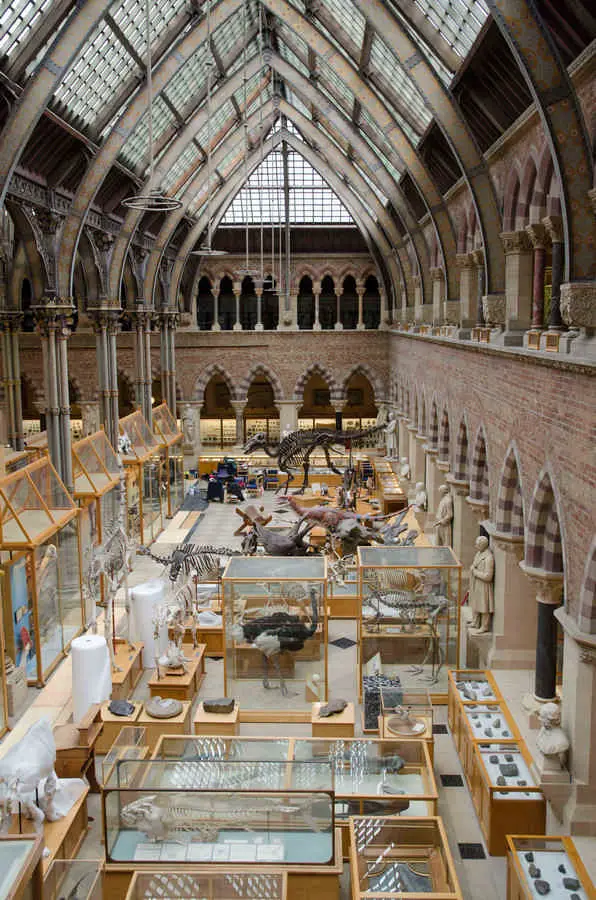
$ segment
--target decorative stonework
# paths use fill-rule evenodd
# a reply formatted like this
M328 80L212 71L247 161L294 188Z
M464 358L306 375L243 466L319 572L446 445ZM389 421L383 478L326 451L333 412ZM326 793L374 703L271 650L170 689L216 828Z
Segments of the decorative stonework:
M562 318L568 326L591 328L596 328L596 282L574 282L561 284L561 298L560 302Z
M505 255L517 253L528 252L532 249L532 244L529 235L524 231L515 231L511 232L504 232L499 235L502 242Z
M584 646L580 648L579 657L580 661L586 664L596 666L596 647L590 647Z
M457 266L461 268L474 268L476 265L472 253L464 253L462 254L456 254L456 260Z
M452 300L450 301L445 301L443 305L444 311L443 316L445 324L450 325L458 325L460 318L460 302Z
M487 325L494 326L504 326L506 314L506 299L504 294L490 294L484 296L482 301L484 318Z

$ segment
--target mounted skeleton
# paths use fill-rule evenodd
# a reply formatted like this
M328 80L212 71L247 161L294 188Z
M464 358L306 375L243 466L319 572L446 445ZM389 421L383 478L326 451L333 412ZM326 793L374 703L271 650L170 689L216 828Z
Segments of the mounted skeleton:
M223 567L221 563L221 557L226 557L242 555L241 551L225 547L219 548L208 545L180 544L167 556L162 556L154 553L147 547L138 547L138 553L147 556L164 567L168 572L168 577L172 585L176 585L180 575L187 577L194 575L199 582L208 579L218 580L221 576Z
M356 448L366 446L372 437L384 430L384 426L376 426L372 428L360 431L337 431L329 429L299 430L284 436L279 444L270 444L264 432L257 433L245 444L244 453L249 454L259 450L264 451L271 459L276 459L278 469L287 475L284 492L286 495L290 483L294 477L291 470L303 469L303 483L298 493L303 493L308 486L308 477L311 454L318 449L324 453L328 468L337 475L343 474L331 461L331 452L336 452L333 447L340 445L344 448Z

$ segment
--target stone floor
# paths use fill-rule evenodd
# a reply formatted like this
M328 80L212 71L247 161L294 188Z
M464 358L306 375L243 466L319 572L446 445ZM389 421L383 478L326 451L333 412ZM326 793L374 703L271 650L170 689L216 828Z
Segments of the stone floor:
M452 738L448 731L446 706L435 707L435 724L441 727L435 737L435 773L439 794L439 813L443 818L464 897L468 900L506 900L506 863L504 859L488 856ZM198 522L187 520L188 513L179 513L159 539L159 550L165 550L169 543L181 541L192 524L192 543L206 543L239 548L240 539L232 534L241 522L231 506L215 503ZM31 723L44 714L54 722L68 715L71 686L70 658L66 658L42 691L32 690L32 702L27 711L0 745L0 754L24 733ZM328 653L329 695L357 701L356 621L332 620L329 626L329 642L345 637L349 645L342 649L330 642ZM532 673L504 671L494 673L512 712L532 751L536 733L529 730L521 705L521 695L532 687ZM103 856L100 803L98 795L90 795L89 804L91 827L79 854L81 858L99 858ZM306 736L310 735L310 725L294 725L273 725L242 724L240 734ZM201 688L201 697L218 696L223 693L223 661L208 659L206 663L206 677ZM596 881L596 839L583 838L575 840L584 862ZM145 557L139 557L130 583L139 583L160 574L160 566ZM136 690L135 698L148 697L147 672ZM267 494L257 502L269 510L275 510L275 498ZM350 897L347 865L342 890L342 900ZM549 825L550 833L557 833L556 821ZM279 516L280 521L287 521L287 516Z

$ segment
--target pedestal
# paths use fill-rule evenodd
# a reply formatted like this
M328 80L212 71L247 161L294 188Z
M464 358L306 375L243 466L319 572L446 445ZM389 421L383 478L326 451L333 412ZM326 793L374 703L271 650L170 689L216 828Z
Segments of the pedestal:
M193 721L195 734L200 735L213 735L234 736L239 734L239 706L236 701L233 711L227 714L211 713L205 712L203 701L201 701L198 706Z
M152 754L158 741L162 735L169 735L180 734L187 735L191 733L191 713L192 703L189 701L184 701L182 711L178 716L167 719L159 719L149 716L144 710L140 715L136 724L146 729L146 742Z
M198 692L204 676L204 657L205 645L199 645L196 649L188 645L183 645L182 650L189 661L186 663L187 671L180 674L167 674L167 670L160 666L160 677L155 673L148 683L151 696L176 699L183 701L187 700L192 701Z
M118 671L112 671L112 699L127 699L131 696L143 673L142 659L143 643L138 642L130 646L127 641L119 640L116 645L115 660Z
M133 712L128 716L116 716L108 710L109 701L103 704L101 708L101 719L103 723L103 727L95 746L96 752L100 754L106 754L120 733L121 729L127 726L136 725L142 710L143 706L142 702L135 702Z
M428 513L434 515L438 507L440 499L439 487L444 482L443 473L438 470L436 466L436 460L439 452L436 449L425 446L424 450L426 458L426 484Z
M326 717L320 718L319 712L324 703L317 702L312 704L311 727L313 737L330 738L349 738L354 737L355 719L355 707L353 703L349 703L342 712Z
M453 523L453 550L463 566L462 574L467 583L469 579L469 569L476 553L474 543L479 533L478 519L466 501L469 491L469 483L457 480L448 475L446 480L452 490L454 514Z
M535 645L537 626L537 613L535 596L529 583L519 566L524 553L523 538L496 532L492 523L484 520L483 525L490 535L490 543L495 559L494 602L495 609L492 627L492 643L489 650L487 664L491 668L533 669L535 662Z

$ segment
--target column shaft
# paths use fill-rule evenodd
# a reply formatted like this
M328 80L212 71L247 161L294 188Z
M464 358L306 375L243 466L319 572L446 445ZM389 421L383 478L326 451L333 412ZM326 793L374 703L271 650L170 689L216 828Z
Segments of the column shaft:
M553 240L552 247L552 286L549 321L549 330L560 330L564 327L561 315L560 302L560 294L563 270L564 258L564 247L562 242Z
M22 406L21 385L20 359L19 340L19 328L17 322L13 322L13 326L11 334L12 342L12 369L13 381L14 431L15 449L20 450L24 449L24 435Z
M314 291L313 294L315 302L315 319L313 327L313 330L321 330L320 317L320 292Z
M544 324L544 295L545 275L546 251L544 247L534 247L533 289L532 328L542 328Z
M536 698L542 701L552 700L556 699L557 634L557 624L554 614L557 607L553 604L538 601L536 660L535 691Z

